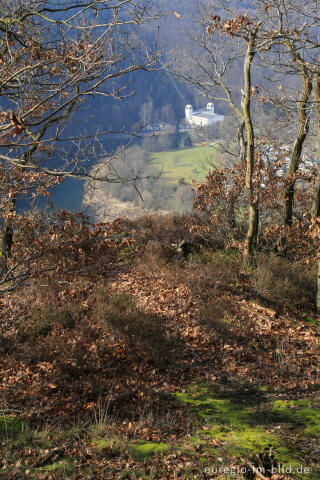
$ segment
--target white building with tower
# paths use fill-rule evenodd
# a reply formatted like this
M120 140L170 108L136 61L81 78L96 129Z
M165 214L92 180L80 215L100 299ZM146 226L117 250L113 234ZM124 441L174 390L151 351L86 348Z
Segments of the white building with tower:
M189 124L195 126L207 126L224 120L224 115L219 114L215 113L214 107L213 103L209 102L206 107L206 109L199 110L194 112L192 105L188 104L185 108L185 121Z

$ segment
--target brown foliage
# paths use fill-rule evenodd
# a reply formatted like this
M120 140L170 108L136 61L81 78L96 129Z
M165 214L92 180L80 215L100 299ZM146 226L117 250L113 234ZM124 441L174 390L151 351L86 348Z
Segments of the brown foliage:
M192 220L191 232L195 235L200 235L210 243L219 246L224 246L229 244L233 244L244 235L243 222L239 213L243 199L244 177L244 170L241 166L235 167L231 170L227 169L217 169L209 172L204 183L199 184L194 187L196 195L193 208L194 206L195 215Z
M150 274L154 273L159 272L173 259L175 252L174 248L167 244L164 244L157 240L149 240L145 247L142 249L136 258L134 264L137 269L140 273Z
M256 141L256 159L254 175L253 179L258 193L259 201L259 235L257 249L266 252L284 251L284 243L287 255L306 259L315 255L315 246L309 230L312 199L312 191L310 185L315 176L314 169L306 164L294 174L295 190L295 208L293 226L289 228L283 225L282 211L285 198L284 189L287 178L284 174L286 157L289 151L278 142L273 142L260 136ZM192 234L204 237L211 245L222 247L232 245L242 250L248 221L248 212L246 207L245 188L245 165L231 160L228 166L210 171L204 182L195 186L194 214L190 221ZM315 231L316 222L314 222L313 231Z
M189 224L190 220L189 216L168 214L169 215L163 215L143 216L133 221L126 221L125 224L138 245L144 246L151 240L158 241L164 244L178 243L182 240L191 240L192 237L189 231Z
M110 269L115 261L119 260L119 255L124 254L133 248L133 242L120 233L120 223L116 221L111 223L90 224L84 214L75 214L62 210L50 217L42 213L36 214L31 213L20 215L13 213L11 217L11 223L14 234L14 241L10 258L6 260L3 278L0 282L3 286L3 292L21 285L31 278L45 278L48 283L59 280L72 281L76 275L83 274L99 275Z

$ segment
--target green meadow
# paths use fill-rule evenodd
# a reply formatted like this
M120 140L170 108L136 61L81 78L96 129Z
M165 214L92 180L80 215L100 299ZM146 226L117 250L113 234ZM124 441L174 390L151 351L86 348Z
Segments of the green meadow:
M192 183L194 180L199 181L203 181L209 169L218 162L218 148L214 146L200 146L161 152L155 152L149 155L149 160L151 165L162 171L163 178L172 186L177 184L180 178L184 178L187 182ZM196 169L196 173L192 171Z

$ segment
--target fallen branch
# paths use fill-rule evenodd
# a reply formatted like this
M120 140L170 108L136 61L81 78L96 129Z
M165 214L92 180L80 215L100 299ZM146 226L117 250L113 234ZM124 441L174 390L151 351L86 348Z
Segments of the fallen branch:
M65 453L66 447L67 446L62 446L64 447L58 447L52 450L39 458L33 465L33 467L41 467L45 465L51 461L54 457L58 457L57 458L61 456Z

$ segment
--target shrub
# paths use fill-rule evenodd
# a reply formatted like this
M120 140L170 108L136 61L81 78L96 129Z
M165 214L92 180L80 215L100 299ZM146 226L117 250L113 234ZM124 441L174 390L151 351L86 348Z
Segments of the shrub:
M243 169L238 165L232 164L232 168L215 168L208 173L204 182L194 186L194 191L195 195L193 207L194 215L192 219L192 232L202 236L207 240L210 245L225 246L243 240L246 229L243 212L243 192L244 180Z
M31 317L20 329L18 335L20 341L26 341L39 336L46 336L51 333L55 326L59 326L65 329L73 329L75 326L75 317L77 316L76 311L72 311L68 309L58 309L53 306L48 306L50 307L40 309L39 311L34 311Z
M220 281L231 282L235 281L239 278L240 272L242 268L242 258L237 249L233 248L224 248L226 249L214 251L210 259L210 263L213 267L213 269L219 277Z
M219 287L227 287L232 286L241 279L242 260L236 251L230 250L221 250L214 252L210 252L202 251L201 253L192 255L191 260L187 267L187 275L183 274L187 277L188 284L193 294L201 298L206 299L211 295L210 291L214 288Z
M137 241L137 243L141 243L145 245L149 240L155 240L166 244L177 243L183 240L190 241L192 240L192 236L189 231L189 220L187 216L183 215L176 215L170 214L164 215L160 215L147 216L143 216L131 222L131 225L127 225L130 229L134 229L134 237Z
M174 258L176 254L176 250L173 246L168 244L164 244L157 240L150 240L141 250L134 263L136 268L139 273L147 275L156 273L164 267Z
M255 292L264 299L273 304L284 307L297 307L308 304L314 304L316 293L316 282L317 276L315 268L299 263L292 263L284 258L273 255L268 257L264 256L258 258L257 267L252 276L252 281Z

